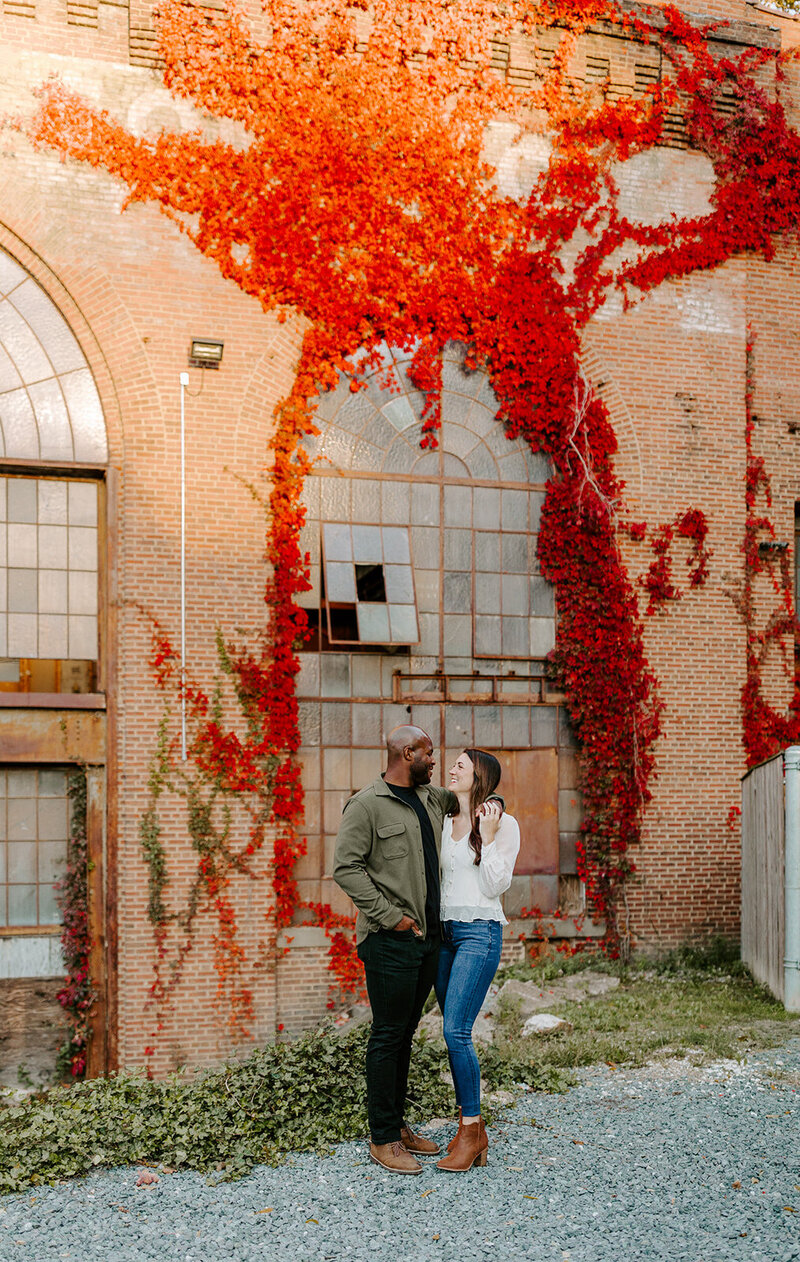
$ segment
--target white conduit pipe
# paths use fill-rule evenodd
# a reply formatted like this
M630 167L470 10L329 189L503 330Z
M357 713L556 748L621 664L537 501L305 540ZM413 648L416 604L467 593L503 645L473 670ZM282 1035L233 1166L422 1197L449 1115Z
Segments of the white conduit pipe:
M180 377L180 644L181 666L181 758L185 762L187 758L186 701L185 695L186 677L186 505L185 448L185 391L189 383L189 372L181 372Z
M785 786L785 851L784 874L785 919L784 958L784 1007L791 1012L800 1012L800 746L791 746L784 753Z

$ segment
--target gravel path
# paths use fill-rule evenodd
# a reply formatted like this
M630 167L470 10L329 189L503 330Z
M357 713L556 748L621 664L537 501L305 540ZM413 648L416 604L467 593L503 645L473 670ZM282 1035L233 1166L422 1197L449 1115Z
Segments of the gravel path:
M483 1262L662 1262L781 1262L800 1257L800 1038L742 1064L727 1062L700 1069L683 1060L617 1072L605 1066L582 1072L580 1085L563 1097L527 1094L491 1129L489 1166L465 1175L444 1175L430 1162L420 1178L388 1176L366 1160L365 1144L344 1143L329 1160L299 1154L281 1169L262 1168L238 1183L209 1187L194 1173L161 1174L158 1184L136 1187L137 1169L127 1168L0 1199L0 1259L4 1262L252 1262L312 1259L357 1262ZM436 1125L429 1133L446 1140L453 1129Z

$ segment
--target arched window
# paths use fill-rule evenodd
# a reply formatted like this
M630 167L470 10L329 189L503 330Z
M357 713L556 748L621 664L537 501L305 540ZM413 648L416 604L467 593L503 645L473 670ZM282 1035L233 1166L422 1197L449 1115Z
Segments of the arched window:
M419 448L422 398L408 378L409 357L386 352L382 366L366 376L363 389L353 393L347 380L321 400L316 418L321 433L307 444L315 462L303 493L308 517L301 541L310 554L312 590L303 597L314 633L302 652L298 683L310 850L298 871L307 897L344 905L328 875L342 807L348 796L381 772L385 735L395 725L412 720L429 732L445 769L461 748L475 744L497 751L504 765L504 784L523 825L523 848L514 887L507 898L508 915L523 906L556 907L560 874L574 873L575 773L571 736L558 700L548 688L544 660L555 639L555 593L540 575L537 557L538 528L549 464L520 441L509 441L496 419L497 403L485 374L465 370L463 348L451 344L444 353L440 447L432 452Z

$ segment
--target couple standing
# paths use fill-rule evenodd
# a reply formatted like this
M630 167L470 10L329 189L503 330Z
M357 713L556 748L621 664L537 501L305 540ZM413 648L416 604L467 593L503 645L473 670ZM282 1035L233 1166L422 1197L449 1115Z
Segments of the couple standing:
M500 778L500 764L492 755L473 748L462 752L449 773L449 790L430 785L435 761L432 742L422 729L409 725L393 729L387 740L387 772L346 802L336 844L333 878L357 905L357 951L364 965L373 1021L366 1057L367 1098L372 1160L392 1173L419 1174L423 1168L413 1154L436 1155L438 1145L412 1132L404 1114L413 1035L432 985L444 1016L444 1029L459 1111L459 1130L438 1168L461 1172L486 1163L488 1141L480 1113L480 1069L470 1034L499 962L505 919L499 897L509 886L520 844L519 827L494 794Z

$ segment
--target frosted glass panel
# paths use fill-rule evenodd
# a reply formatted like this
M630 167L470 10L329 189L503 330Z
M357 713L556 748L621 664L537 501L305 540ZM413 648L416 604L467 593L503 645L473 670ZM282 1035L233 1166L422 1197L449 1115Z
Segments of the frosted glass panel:
M383 527L383 538L384 558L386 562L410 563L410 554L408 530L405 528Z
M7 505L8 524L0 527L8 549L0 547L0 655L14 658L96 660L98 653L98 487L95 481L0 477L1 499Z
M383 568L387 602L414 605L414 587L411 567L406 565L387 565Z
M387 605L378 604L359 603L357 610L359 638L362 642L371 642L388 643L390 639L390 629Z
M323 535L326 560L331 561L347 561L352 559L352 550L351 529L349 525L337 523L326 523L323 527Z
M352 529L353 543L353 557L356 563L379 563L383 560L381 533L379 526L354 525Z
M405 643L416 643L418 639L418 633L416 611L413 605L404 604L400 605L389 604L389 608L391 639L392 643L400 644Z
M11 927L28 927L58 924L61 919L53 886L63 873L67 852L70 818L66 775L61 768L44 769L25 768L17 770L0 770L0 925Z
M354 603L357 599L354 567L352 562L344 562L328 561L326 568L326 592L328 600L335 602L347 602Z

